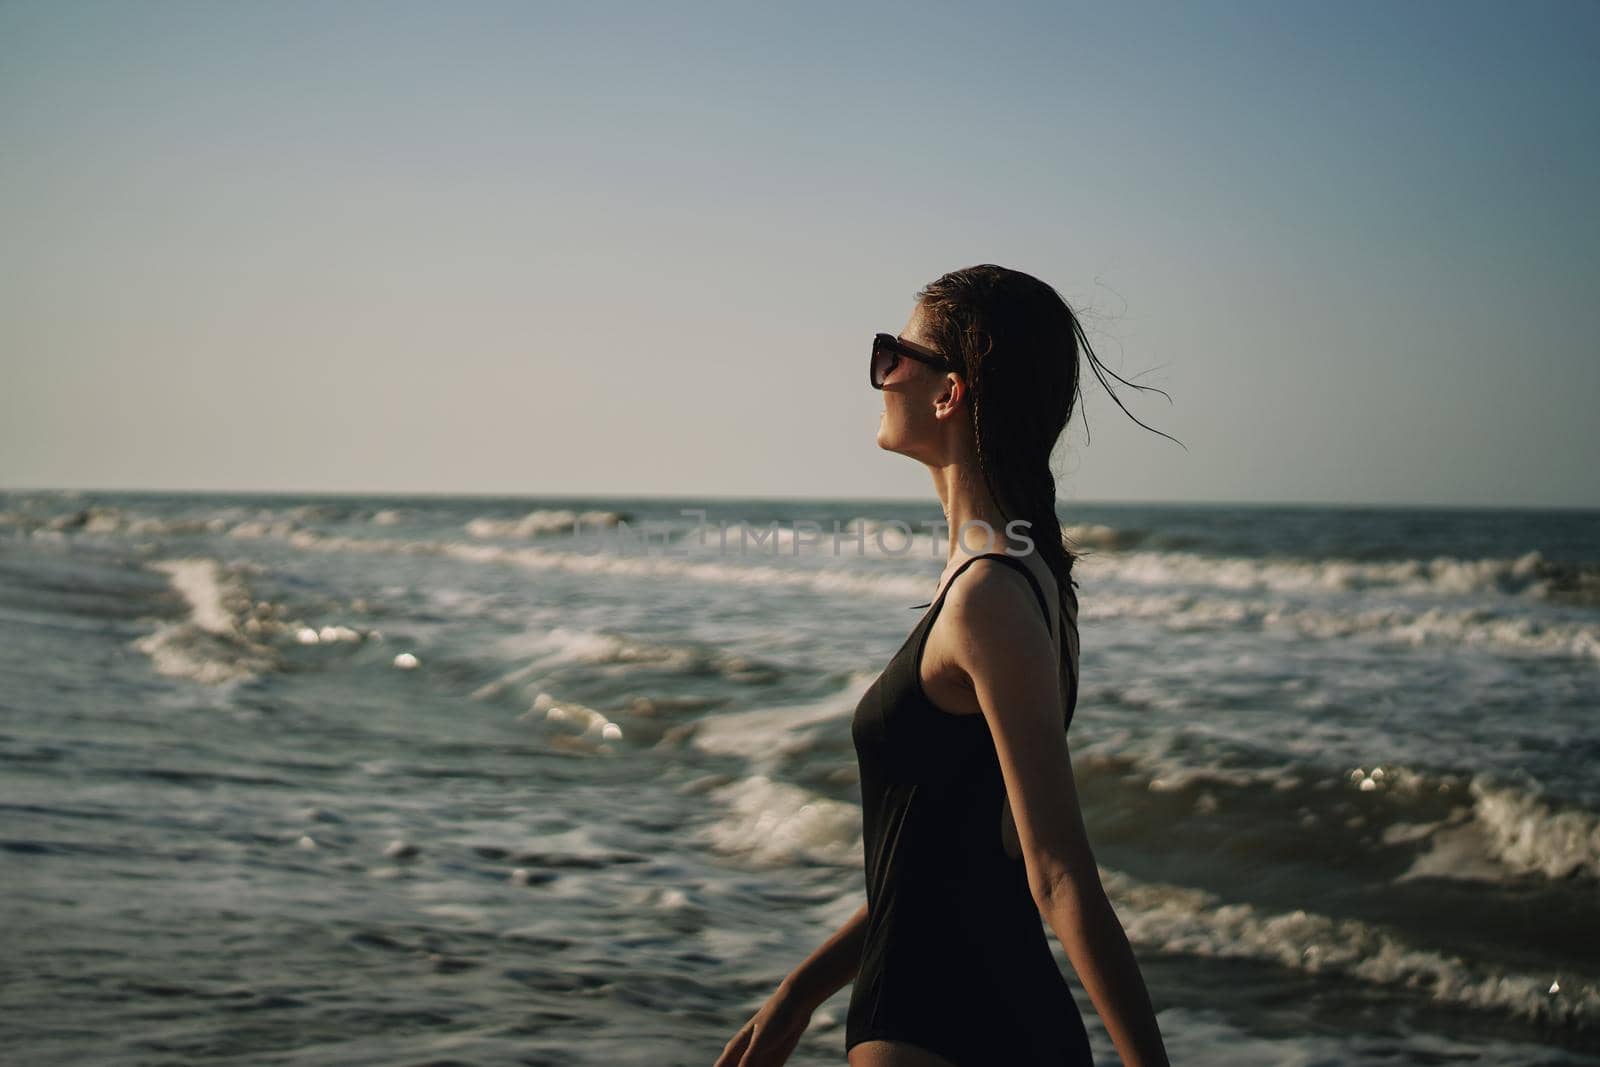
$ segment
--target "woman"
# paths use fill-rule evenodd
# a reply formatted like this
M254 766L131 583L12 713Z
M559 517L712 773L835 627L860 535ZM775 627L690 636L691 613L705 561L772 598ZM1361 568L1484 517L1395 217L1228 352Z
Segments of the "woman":
M819 1005L854 979L845 1030L850 1067L967 1067L1093 1064L1084 1024L1047 943L1040 914L1057 935L1126 1066L1168 1062L1152 1006L1127 938L1102 888L1078 805L1066 735L1077 700L1077 601L1071 571L1075 558L1060 533L1050 455L1077 402L1079 340L1101 382L1100 365L1072 312L1055 291L1031 276L990 264L947 274L922 290L904 332L874 341L871 383L885 393L878 446L916 459L930 468L951 533L949 561L929 610L856 707L852 730L861 773L868 902L794 971L725 1048L715 1067L763 1067L784 1063Z

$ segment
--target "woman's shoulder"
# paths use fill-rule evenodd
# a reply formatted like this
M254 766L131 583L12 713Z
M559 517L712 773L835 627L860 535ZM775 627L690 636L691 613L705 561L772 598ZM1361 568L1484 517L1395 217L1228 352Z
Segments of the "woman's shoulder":
M1042 563L1032 564L1022 557L985 555L972 559L952 581L947 594L945 610L960 620L977 625L1018 625L1018 614L1024 613L1048 627L1049 623L1043 612L1049 611L1050 598L1045 588L1055 582ZM1037 573L1036 566L1045 568L1044 578Z

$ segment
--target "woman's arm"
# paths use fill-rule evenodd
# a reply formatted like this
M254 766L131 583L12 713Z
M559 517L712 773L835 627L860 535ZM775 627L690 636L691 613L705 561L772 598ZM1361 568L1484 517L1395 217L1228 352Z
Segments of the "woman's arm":
M868 908L864 905L786 978L750 1019L727 1042L713 1067L765 1067L786 1062L801 1038L815 1009L856 976L865 935Z
M993 737L1034 900L1060 940L1126 1067L1164 1067L1168 1061L1151 1001L1127 938L1104 892L1082 817L1065 731L1057 652L1022 577L998 566L979 563L973 580L953 587L942 612L953 626L940 658L971 685Z
M1123 928L1096 875L1093 890L1076 878L1046 894L1039 908L1055 932L1125 1064L1167 1065L1168 1059L1145 983Z
M794 969L780 984L780 991L800 1004L808 1012L813 1011L856 977L864 943L868 911L864 902L859 909L817 949Z

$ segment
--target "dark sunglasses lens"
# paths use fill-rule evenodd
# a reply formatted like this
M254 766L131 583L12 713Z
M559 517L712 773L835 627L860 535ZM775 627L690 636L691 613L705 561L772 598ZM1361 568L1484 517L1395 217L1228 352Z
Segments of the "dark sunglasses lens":
M898 354L879 340L875 340L872 351L871 364L871 382L873 387L881 389L888 376L892 371L898 360Z
M881 389L898 361L898 356L894 353L885 351L874 354L872 366L872 383L875 388Z

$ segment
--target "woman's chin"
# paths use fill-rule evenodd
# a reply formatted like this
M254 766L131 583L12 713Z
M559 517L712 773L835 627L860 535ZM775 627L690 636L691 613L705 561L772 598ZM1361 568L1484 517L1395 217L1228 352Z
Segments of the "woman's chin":
M888 451L899 452L901 443L898 435L885 414L880 414L876 437L876 442L879 448Z

